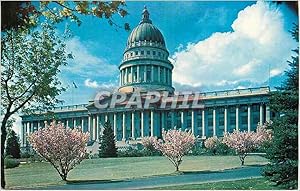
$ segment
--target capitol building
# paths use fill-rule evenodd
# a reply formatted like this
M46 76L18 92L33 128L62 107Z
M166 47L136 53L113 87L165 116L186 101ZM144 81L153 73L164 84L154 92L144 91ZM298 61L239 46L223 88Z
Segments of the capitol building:
M269 87L264 87L208 92L200 92L198 97L201 107L193 108L191 100L195 97L195 93L187 94L176 94L172 82L172 72L174 68L173 64L169 60L169 54L163 34L160 31L152 22L148 11L145 7L142 14L142 19L138 25L134 28L128 38L122 60L119 66L120 76L120 82L118 91L127 95L131 95L136 92L140 92L143 102L148 91L168 92L168 100L176 99L178 103L182 102L184 98L187 98L188 107L171 107L171 105L167 100L164 108L159 107L163 99L162 99L146 108L130 107L125 107L128 99L121 103L116 104L115 108L99 108L95 106L95 101L92 100L85 104L56 107L50 111L41 111L28 115L22 115L21 140L21 146L26 146L27 135L45 126L45 121L49 122L54 118L59 120L67 127L72 128L80 126L83 132L89 132L91 141L99 141L103 129L103 125L108 119L111 123L118 146L127 143L134 143L147 136L154 136L161 137L162 129L172 129L175 127L182 130L189 129L201 140L214 136L222 137L226 132L231 132L235 129L242 131L254 131L259 123L263 123L273 118L275 114L269 110L269 101L270 91ZM110 95L100 101L108 102L112 99Z

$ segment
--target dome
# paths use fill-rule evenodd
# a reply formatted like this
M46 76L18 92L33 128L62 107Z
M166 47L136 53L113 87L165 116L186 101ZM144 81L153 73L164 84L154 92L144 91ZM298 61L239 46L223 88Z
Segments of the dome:
M127 41L127 45L129 45L132 43L142 41L150 41L162 44L164 47L165 45L164 37L158 28L153 25L151 20L149 18L149 13L146 7L145 8L142 14L143 16L142 20L136 28L134 28L129 36Z

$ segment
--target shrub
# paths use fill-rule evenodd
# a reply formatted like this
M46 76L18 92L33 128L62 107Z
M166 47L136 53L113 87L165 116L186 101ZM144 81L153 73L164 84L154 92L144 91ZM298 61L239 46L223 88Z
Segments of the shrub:
M209 137L209 138L205 140L204 144L205 146L208 150L210 152L215 155L217 150L216 151L217 146L220 142L220 141L217 137L213 136L215 137Z
M120 157L136 157L147 156L147 151L145 150L139 150L130 146L131 147L129 147L124 150L119 150L117 153L119 158Z
M6 169L10 168L14 168L19 166L20 163L19 160L15 159L13 159L11 155L9 155L5 158L4 162L4 166Z
M26 151L27 152L22 152L21 154L21 158L29 158L33 155L32 154Z

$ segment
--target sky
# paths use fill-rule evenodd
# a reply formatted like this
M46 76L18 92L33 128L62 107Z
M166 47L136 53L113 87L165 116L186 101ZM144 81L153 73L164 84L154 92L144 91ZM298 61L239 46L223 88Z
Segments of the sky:
M297 44L292 38L290 32L294 23L298 23L298 17L284 4L276 5L272 3L247 1L243 2L189 2L127 2L126 10L130 13L124 18L114 15L114 21L122 26L125 21L130 24L131 29L137 26L140 20L143 7L147 6L153 24L159 28L163 35L170 55L170 60L174 66L173 75L173 85L176 91L211 91L265 86L269 84L271 88L279 85L285 77L284 72L288 67L288 61L292 54L291 50L296 48ZM119 73L118 66L120 65L126 42L130 32L109 25L106 20L85 16L80 18L82 22L80 27L70 21L59 24L58 29L59 33L63 33L67 22L72 32L72 37L66 41L67 51L73 54L74 59L69 61L68 65L62 68L59 76L64 86L68 87L67 91L58 97L64 101L63 105L78 104L83 104L94 98L96 92L103 89L108 90L117 89L119 82ZM73 81L77 87L73 86Z

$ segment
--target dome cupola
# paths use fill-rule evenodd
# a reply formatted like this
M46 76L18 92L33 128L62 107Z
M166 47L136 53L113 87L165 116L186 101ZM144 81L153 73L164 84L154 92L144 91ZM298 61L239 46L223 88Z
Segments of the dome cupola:
M152 24L149 13L145 5L142 15L142 19L139 23L138 26L134 28L128 38L122 61L119 67L120 71L120 86L119 91L126 92L140 91L143 92L156 90L161 91L168 91L173 93L174 89L172 86L172 74L173 66L168 59L169 53L166 47L165 41L163 36L159 29Z
M162 45L163 46L165 46L165 42L162 34L157 27L155 27L149 17L150 15L146 7L145 7L143 12L142 15L143 15L142 19L137 27L133 29L131 33L128 38L127 42L127 46L129 46L129 47L136 42L145 41L153 42L154 43L158 43Z

